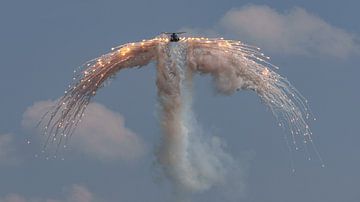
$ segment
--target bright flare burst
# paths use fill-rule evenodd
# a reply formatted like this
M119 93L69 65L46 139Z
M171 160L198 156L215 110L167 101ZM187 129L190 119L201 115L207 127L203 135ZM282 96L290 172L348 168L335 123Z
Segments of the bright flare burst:
M91 99L104 84L104 82L113 76L120 70L126 68L144 66L153 61L157 63L157 83L159 99L161 106L161 124L163 131L163 142L158 160L164 167L165 171L179 186L197 189L205 188L206 183L200 181L207 178L196 173L188 174L192 170L191 165L186 154L189 135L192 131L189 123L191 114L191 82L193 73L210 74L213 78L217 91L228 96L238 90L253 90L270 109L279 122L279 126L288 129L291 135L291 143L295 149L299 148L298 142L299 138L306 149L308 143L313 145L312 134L306 121L310 116L307 102L295 88L283 77L272 70L278 68L267 61L270 59L260 52L259 48L247 45L239 41L227 40L220 38L203 38L183 37L177 42L170 42L167 35L163 34L155 38L134 43L129 43L113 48L111 52L85 63L74 78L74 83L59 100L52 110L45 114L41 122L45 125L44 132L47 136L45 147L50 143L56 143L58 148L66 145L69 139L80 122L85 110ZM321 159L315 147L313 147L320 160Z

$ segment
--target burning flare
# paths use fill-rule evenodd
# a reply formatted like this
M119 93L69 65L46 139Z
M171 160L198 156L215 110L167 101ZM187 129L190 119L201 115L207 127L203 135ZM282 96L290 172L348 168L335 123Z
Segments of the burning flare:
M178 42L171 42L167 35L163 34L155 38L134 43L129 43L113 48L111 52L85 63L82 68L74 79L74 83L58 101L51 111L45 114L40 122L44 127L44 133L47 137L44 147L46 147L51 143L56 143L58 148L65 147L79 123L90 100L103 85L105 81L114 76L120 69L144 66L153 61L157 62L157 82L159 101L161 108L161 118L160 122L163 134L163 142L158 156L158 160L164 168L165 173L180 187L193 190L204 190L216 182L215 178L194 169L194 163L189 156L189 139L191 135L196 135L193 127L194 121L191 110L191 85L193 73L210 74L213 78L217 91L228 96L238 90L253 90L269 108L278 120L280 126L290 130L292 143L297 150L299 138L306 149L308 143L313 145L312 134L306 120L311 116L306 99L284 78L272 70L278 68L267 61L270 59L260 52L259 48L247 45L239 41L227 40L220 38L211 39L207 38L180 37ZM320 156L315 147L313 147L320 160Z

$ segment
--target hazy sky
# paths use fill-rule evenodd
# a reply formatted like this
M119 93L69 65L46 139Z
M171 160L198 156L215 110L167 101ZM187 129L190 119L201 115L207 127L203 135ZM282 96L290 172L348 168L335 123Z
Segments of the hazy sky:
M210 78L197 76L195 84L194 110L200 123L209 136L218 136L226 145L225 150L238 162L239 167L224 184L190 196L196 202L214 201L275 202L360 202L360 149L359 145L360 107L359 80L360 70L358 66L360 25L356 19L360 18L358 1L270 1L177 1L160 0L156 1L135 0L127 1L31 1L1 0L0 5L0 52L1 56L0 77L0 202L60 202L86 202L93 201L116 202L149 201L166 202L175 200L170 185L155 162L155 153L159 144L160 134L158 119L154 63L142 68L123 71L96 95L95 104L88 112L94 115L89 128L83 128L70 146L70 150L63 153L64 160L58 159L47 160L43 157L35 158L41 149L39 136L33 129L37 107L48 104L63 94L72 77L73 70L84 62L109 51L111 47L124 43L153 37L163 31L187 30L197 35L218 36L239 40L262 47L264 52L272 58L272 62L281 67L278 72L286 77L308 100L317 120L310 123L316 144L326 164L324 169L312 153L312 161L306 160L305 152L292 153L297 173L292 174L290 164L291 159L284 138L287 133L278 127L270 112L253 92L239 92L231 96L221 96L214 93ZM33 144L26 144L28 138Z

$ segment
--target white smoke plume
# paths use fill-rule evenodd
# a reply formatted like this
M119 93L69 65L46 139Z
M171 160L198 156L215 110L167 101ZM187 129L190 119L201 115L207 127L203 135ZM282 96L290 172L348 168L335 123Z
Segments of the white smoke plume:
M157 80L158 96L160 107L160 123L162 130L162 142L157 157L166 175L179 191L199 191L208 189L217 184L221 184L226 178L226 174L235 160L223 151L223 143L217 138L209 138L203 134L191 110L192 96L192 76L196 73L212 75L217 91L225 95L229 95L240 90L253 90L269 108L279 121L280 125L288 129L291 134L291 141L295 148L299 147L298 140L299 138L305 147L308 143L312 144L312 134L306 120L311 116L306 101L294 87L284 78L274 71L277 67L269 63L268 58L255 47L247 45L239 41L227 40L220 38L204 38L182 37L176 42L171 41L167 35L163 34L153 39L123 45L115 48L109 53L84 64L84 68L75 79L74 85L69 87L65 94L43 118L44 128L44 134L48 137L45 146L55 142L59 147L68 141L76 127L81 121L86 107L99 88L103 86L104 81L116 74L121 69L145 65L152 61L157 62Z
M235 162L233 158L223 150L223 144L219 138L215 137L210 138L204 135L195 118L191 109L192 95L191 84L193 71L187 67L187 48L186 44L172 44L159 50L164 53L158 60L158 75L157 83L159 99L161 110L161 124L163 131L162 145L158 154L158 159L167 175L175 184L178 191L200 191L208 189L212 186L220 183L224 181L228 170L235 166Z

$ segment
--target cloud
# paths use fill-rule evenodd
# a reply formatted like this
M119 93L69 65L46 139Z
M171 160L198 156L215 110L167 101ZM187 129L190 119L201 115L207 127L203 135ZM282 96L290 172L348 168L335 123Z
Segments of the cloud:
M3 198L0 198L0 202L26 202L26 199L19 195L15 194L9 194L9 195Z
M126 159L128 160L137 158L141 156L145 153L145 149L144 142L132 131L125 127L124 118L119 113L113 112L102 105L98 103L90 103L86 110L84 119L79 125L70 142L70 145L72 149L96 158L104 160ZM22 125L28 129L32 129L38 122L43 114L51 108L55 102L53 101L40 101L28 108L23 115Z
M279 12L267 6L258 6L254 5L230 10L224 15L220 21L220 27L223 27L227 31L237 35L241 38L248 40L250 42L274 52L280 53L297 54L317 54L338 57L346 57L354 53L359 53L359 44L356 43L355 36L342 29L331 25L319 17L306 11L305 9L297 7L285 12Z
M249 44L258 46L264 49L268 53L278 54L299 55L327 56L339 58L345 58L360 53L360 47L356 35L334 26L328 23L319 17L299 7L283 12L279 12L265 5L253 5L229 10L213 27L204 29L194 28L185 28L181 29L195 35L204 34L211 37L225 35L238 39Z
M70 202L89 202L93 201L93 194L85 187L78 185L73 185L71 190L71 194L67 201Z
M19 194L10 194L2 198L0 198L0 202L92 202L99 201L99 199L95 199L94 195L85 187L80 185L75 184L70 187L67 192L67 197L66 195L64 199L55 199L35 198L30 198L28 199L23 196Z
M16 163L18 160L15 156L15 148L13 145L13 138L11 134L5 134L1 135L0 133L0 165L7 165Z

